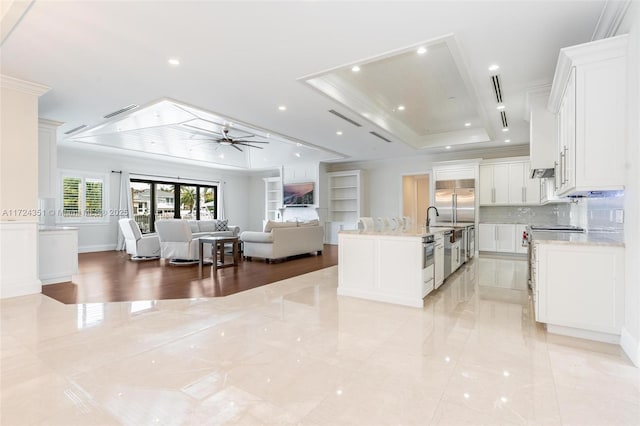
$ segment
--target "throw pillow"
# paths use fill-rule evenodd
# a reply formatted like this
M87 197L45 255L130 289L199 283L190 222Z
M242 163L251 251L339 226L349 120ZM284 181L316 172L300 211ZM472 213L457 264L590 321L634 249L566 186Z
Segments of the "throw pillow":
M300 227L319 226L319 220L317 219L313 219L315 220L311 220L303 222L299 222L298 225Z
M227 231L229 230L228 225L228 220L226 219L224 220L217 220L216 223L216 231Z

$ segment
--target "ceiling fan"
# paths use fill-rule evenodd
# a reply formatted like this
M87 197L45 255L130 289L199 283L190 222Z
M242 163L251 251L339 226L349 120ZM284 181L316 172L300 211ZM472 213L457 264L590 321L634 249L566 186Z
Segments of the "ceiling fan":
M256 134L246 134L238 137L234 137L229 134L230 130L226 125L221 127L220 137L193 138L187 139L193 141L208 141L217 143L223 146L231 146L241 152L243 152L241 146L262 149L264 148L255 144L268 144L268 141L246 140L247 139L256 137ZM188 120L187 122L181 123L182 125L196 130L201 133L210 134L217 136L217 133L209 129L207 129L190 124L188 122L193 120ZM174 104L175 107L193 116L195 119L200 120L219 126L220 124L210 120L198 116L192 112L180 106Z

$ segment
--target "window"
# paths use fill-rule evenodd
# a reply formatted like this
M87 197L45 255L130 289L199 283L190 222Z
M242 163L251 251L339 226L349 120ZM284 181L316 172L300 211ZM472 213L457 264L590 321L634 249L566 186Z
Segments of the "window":
M63 221L74 221L79 222L101 220L107 219L105 200L105 180L104 176L87 175L82 173L66 172L61 175L61 210L59 214Z
M135 213L134 218L143 233L155 232L155 221L161 219L177 218L188 219L215 219L217 215L217 186L213 185L182 184L174 182L163 182L135 179L130 179L130 185Z

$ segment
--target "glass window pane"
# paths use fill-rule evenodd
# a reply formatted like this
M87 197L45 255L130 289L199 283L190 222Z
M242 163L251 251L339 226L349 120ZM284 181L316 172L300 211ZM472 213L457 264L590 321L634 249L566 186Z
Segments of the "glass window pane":
M103 183L101 179L91 179L87 178L85 181L85 216L90 217L101 217L103 210Z
M196 186L191 186L181 185L180 190L180 217L183 219L196 219Z
M151 210L151 184L146 182L131 182L130 184L133 208L133 218L137 223L142 233L147 233L151 232L150 220Z
M174 218L174 208L175 186L170 184L155 184L155 197L156 201L155 210L155 220L164 219L169 219Z
M214 219L216 218L215 203L216 187L200 187L200 220Z
M79 217L81 213L80 210L80 194L81 178L69 177L63 177L63 217Z

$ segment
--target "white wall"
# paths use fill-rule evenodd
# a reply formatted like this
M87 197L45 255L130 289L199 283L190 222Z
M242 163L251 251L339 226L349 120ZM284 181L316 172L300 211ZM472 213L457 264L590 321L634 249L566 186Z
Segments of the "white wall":
M630 33L628 60L628 124L626 161L625 212L625 222L624 226L625 234L626 269L625 280L625 322L622 334L622 347L636 365L640 365L640 214L640 119L640 54L640 3L632 1L621 27L620 34Z
M241 230L248 230L254 221L253 212L251 205L253 196L251 185L251 177L249 173L224 170L173 162L102 152L59 146L58 151L58 169L84 171L103 174L107 175L109 195L107 209L117 209L120 180L120 175L110 171L126 171L132 174L146 174L194 179L226 182L224 196L225 212L230 224L240 226ZM79 227L79 252L109 250L114 250L117 240L117 217L113 216L107 223L73 225ZM260 217L264 209L260 208Z

